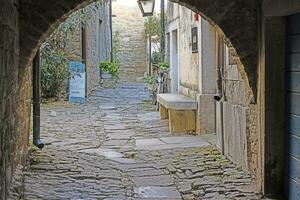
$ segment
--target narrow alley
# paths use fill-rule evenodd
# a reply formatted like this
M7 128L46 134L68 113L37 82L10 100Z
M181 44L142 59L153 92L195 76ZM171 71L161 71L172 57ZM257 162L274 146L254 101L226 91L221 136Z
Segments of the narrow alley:
M253 191L250 176L239 170L211 145L199 136L185 135L176 135L169 133L167 121L159 121L159 114L150 103L149 92L143 83L121 83L115 88L100 88L96 89L86 105L79 106L63 103L47 104L42 107L41 132L47 145L43 151L34 151L30 167L25 173L25 194L24 199L72 199L77 200L82 199L86 200L93 199L168 199L172 200L183 199L259 199L263 198Z

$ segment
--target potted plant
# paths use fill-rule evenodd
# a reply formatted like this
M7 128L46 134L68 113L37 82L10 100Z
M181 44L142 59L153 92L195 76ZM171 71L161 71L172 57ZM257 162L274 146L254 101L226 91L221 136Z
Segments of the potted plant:
M112 79L117 80L119 76L119 63L115 61L111 62L112 61L104 61L99 64L99 68L101 76L101 79L107 80Z
M169 71L169 64L165 62L160 62L162 63L158 63L158 68L160 73L168 73Z

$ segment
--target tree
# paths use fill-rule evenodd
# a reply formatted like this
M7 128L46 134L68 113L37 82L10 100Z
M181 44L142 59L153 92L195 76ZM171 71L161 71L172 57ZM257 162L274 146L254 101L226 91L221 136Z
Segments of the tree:
M161 32L161 26L160 19L159 17L155 15L155 16L148 17L146 21L145 22L144 27L145 25L145 37L148 37L149 35L154 36L159 36L160 38Z

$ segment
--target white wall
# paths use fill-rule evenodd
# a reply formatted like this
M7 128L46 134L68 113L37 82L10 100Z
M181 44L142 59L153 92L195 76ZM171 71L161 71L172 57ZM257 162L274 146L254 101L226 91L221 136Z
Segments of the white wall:
M215 133L215 115L216 111L214 98L213 97L216 92L216 50L215 45L216 35L215 37L216 29L205 20L199 16L198 20L195 19L195 13L185 7L169 2L167 16L167 30L170 35L170 65L171 69L170 73L171 83L171 92L177 92L176 88L177 84L179 93L192 98L198 101L199 107L197 117L197 132L201 134L211 133ZM197 27L198 35L198 52L192 52L192 28ZM174 37L175 36L174 31L177 31L178 45L178 56L176 55Z
M171 50L170 59L170 69L171 87L171 93L178 93L179 89L179 72L178 59L179 61L178 52L178 32L177 30L173 30L170 34L171 34L170 43L170 52Z

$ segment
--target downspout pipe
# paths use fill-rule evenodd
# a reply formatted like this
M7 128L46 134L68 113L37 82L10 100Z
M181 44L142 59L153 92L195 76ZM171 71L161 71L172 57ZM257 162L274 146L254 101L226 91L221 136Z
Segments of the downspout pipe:
M112 8L112 0L110 0L109 5L109 13L110 17L109 15L110 30L110 43L111 53L110 58L111 56L111 62L113 62L115 58L114 59L113 44L113 24L112 19L113 15L112 11L113 13Z
M224 110L223 101L225 100L224 97L224 87L223 83L224 69L225 54L224 49L224 43L223 39L219 37L218 42L218 59L216 72L217 74L217 78L216 82L217 88L217 92L214 97L215 100L219 102L220 108L220 123L221 145L221 150L224 155L225 151L225 147L224 128Z
M224 44L223 39L219 37L218 42L218 59L216 72L217 76L216 84L217 86L217 92L214 97L215 100L217 101L221 101L224 96L223 93L224 92L223 89L222 79L224 72L223 74L224 66L224 61L225 57L224 52Z
M44 147L44 143L41 141L40 136L40 91L40 87L41 83L40 78L40 54L38 50L33 61L33 144L40 149L43 149Z
M148 68L149 66L148 71L148 75L151 76L152 74L152 44L151 39L152 37L150 33L148 38L149 42L149 63L147 64L149 64Z
M161 45L160 43L161 47L160 46L161 53L161 61L164 62L165 60L165 0L161 0L161 14L160 12L161 18Z

